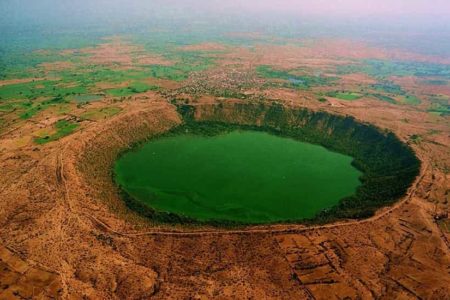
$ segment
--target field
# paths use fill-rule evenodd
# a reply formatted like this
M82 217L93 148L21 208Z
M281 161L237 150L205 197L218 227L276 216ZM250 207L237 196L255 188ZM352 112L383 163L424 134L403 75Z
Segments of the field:
M190 36L186 33L178 35L156 30L147 36L111 35L73 40L66 46L39 45L35 50L18 45L2 54L0 82L0 299L48 297L99 299L148 298L187 298L378 299L445 299L450 297L449 205L448 182L450 168L449 139L450 60L445 57L382 47L349 39L275 37L256 33ZM365 171L364 187L355 197L341 200L332 209L322 209L314 224L306 222L225 227L221 224L197 224L174 214L163 220L151 218L147 207L131 207L113 179L112 170L117 158L148 138L162 135L186 121L183 116L190 113L198 121L261 127L266 125L276 132L289 127L289 133L354 158L356 167ZM379 134L386 136L387 148L381 148ZM404 150L408 155L398 156Z
M362 96L362 95L358 93L354 92L338 91L334 91L326 94L327 96L343 100L354 101L352 100L357 100L363 97Z

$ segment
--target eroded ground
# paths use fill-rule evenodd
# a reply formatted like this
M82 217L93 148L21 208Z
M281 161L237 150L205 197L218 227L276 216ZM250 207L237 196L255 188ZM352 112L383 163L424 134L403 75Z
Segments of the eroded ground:
M448 59L377 48L344 40L288 41L287 45L257 44L252 49L216 43L196 44L162 53L114 36L95 47L57 51L49 50L33 53L41 62L25 70L11 70L0 84L0 299L47 298L165 298L344 299L450 299L449 197L450 133L449 121L450 71ZM289 107L304 107L352 116L392 131L412 146L423 163L421 174L406 196L392 207L383 209L373 218L307 228L300 225L282 225L229 230L151 224L126 209L121 201L111 179L109 167L119 152L136 141L166 130L182 122L173 103L190 103L196 105L226 105L250 101L279 102Z

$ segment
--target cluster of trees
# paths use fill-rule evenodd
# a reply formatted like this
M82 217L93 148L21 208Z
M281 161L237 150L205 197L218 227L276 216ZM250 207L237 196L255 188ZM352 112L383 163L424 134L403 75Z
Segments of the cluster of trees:
M280 70L274 69L270 66L265 65L261 65L256 68L257 74L263 78L279 80L283 80L288 81L283 84L278 85L282 87L302 89L309 89L310 87L317 86L330 85L334 83L337 79L336 77L327 77L320 75L317 76L304 74L302 75L298 75L300 70L300 73L304 73L304 71L300 69L286 70ZM270 86L275 84L273 81L268 84Z

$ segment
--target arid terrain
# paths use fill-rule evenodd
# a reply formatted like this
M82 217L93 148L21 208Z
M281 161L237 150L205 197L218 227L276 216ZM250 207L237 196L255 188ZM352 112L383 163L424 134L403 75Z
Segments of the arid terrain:
M450 221L449 216L450 124L448 110L450 95L450 81L435 74L428 65L449 67L449 58L378 47L342 39L320 40L289 40L282 44L257 44L252 48L216 43L201 43L177 48L173 55L157 53L119 37L112 37L93 47L34 53L45 61L26 71L30 77L12 75L0 81L0 222L0 299L58 298L67 299L420 299L450 299ZM207 226L191 226L154 223L129 210L122 201L111 175L112 165L120 152L137 142L166 131L183 122L175 105L185 103L199 108L195 118L209 120L213 108L219 106L224 109L223 118L236 121L233 108L236 103L280 103L287 108L302 108L350 116L394 133L412 147L422 164L420 174L407 193L393 205L381 209L371 218L359 220L345 220L323 225L290 224L242 227L230 229ZM6 88L15 86L19 89L47 90L39 94L17 93ZM32 104L20 104L27 95L33 96ZM416 68L426 68L420 75L413 72ZM401 61L415 61L411 67ZM54 93L55 87L63 92Z

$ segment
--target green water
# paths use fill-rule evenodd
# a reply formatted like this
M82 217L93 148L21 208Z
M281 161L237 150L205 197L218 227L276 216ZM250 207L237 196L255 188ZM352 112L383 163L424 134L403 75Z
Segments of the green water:
M132 197L159 211L172 212L199 220L228 220L253 223L260 223L302 219L312 217L321 210L332 207L342 198L353 194L360 183L358 177L362 174L351 165L352 158L338 153L332 152L322 147L257 131L235 131L211 137L185 134L151 140L140 147L123 155L116 163L115 168L116 181Z

